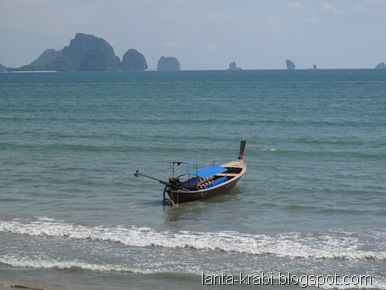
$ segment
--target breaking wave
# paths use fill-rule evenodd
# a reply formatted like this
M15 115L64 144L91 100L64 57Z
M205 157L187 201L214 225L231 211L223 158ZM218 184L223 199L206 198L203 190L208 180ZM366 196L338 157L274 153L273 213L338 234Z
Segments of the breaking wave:
M75 271L80 270L87 270L101 272L108 272L112 271L119 272L124 272L140 274L149 274L155 272L150 270L149 271L132 268L119 265L105 264L95 264L77 261L56 261L39 259L21 258L14 257L8 256L0 258L0 263L11 266L16 267L38 268L41 269L55 269Z
M202 250L220 251L254 255L270 255L279 257L352 260L386 260L386 252L383 246L378 249L368 249L367 241L362 241L358 233L330 232L319 234L293 232L274 235L256 234L247 234L234 231L210 232L176 231L158 231L147 227L123 226L108 227L104 226L88 226L73 224L46 218L40 218L34 221L22 220L0 221L0 232L31 236L54 237L69 239L87 240L119 243L132 247L157 247ZM384 245L386 238L386 232L377 231L377 240Z

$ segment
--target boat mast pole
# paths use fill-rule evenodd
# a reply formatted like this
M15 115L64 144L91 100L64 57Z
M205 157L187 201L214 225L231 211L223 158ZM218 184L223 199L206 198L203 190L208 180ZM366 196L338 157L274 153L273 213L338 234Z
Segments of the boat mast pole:
M238 158L239 160L243 160L244 158L244 154L246 143L245 139L244 141L243 139L240 143L240 149Z

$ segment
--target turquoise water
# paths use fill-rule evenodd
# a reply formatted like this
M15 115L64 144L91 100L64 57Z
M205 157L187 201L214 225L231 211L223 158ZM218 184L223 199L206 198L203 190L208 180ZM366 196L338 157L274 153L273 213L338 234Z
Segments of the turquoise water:
M213 275L251 275L272 274L276 286L278 274L307 275L372 276L371 286L324 284L323 288L359 288L386 289L386 72L377 70L298 70L294 71L205 71L118 73L17 73L0 74L0 286L19 285L49 289L208 289L202 283L203 273ZM245 155L247 173L228 194L205 201L186 204L176 207L161 207L163 186L155 181L132 176L136 170L160 179L166 179L172 174L168 162L175 160L196 161L199 166L224 163L237 158L241 139L248 140Z

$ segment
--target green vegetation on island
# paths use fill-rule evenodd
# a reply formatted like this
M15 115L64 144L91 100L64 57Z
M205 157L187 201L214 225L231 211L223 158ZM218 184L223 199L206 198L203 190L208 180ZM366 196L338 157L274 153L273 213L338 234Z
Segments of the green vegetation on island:
M121 71L144 71L148 69L148 64L143 54L134 49L128 49L123 56L121 61L119 57L115 55L113 47L105 40L89 34L77 33L74 39L71 40L69 45L60 50L47 49L35 60L29 64L16 68L11 68L0 64L0 72L25 71ZM181 71L179 60L174 57L166 57L162 56L158 61L157 66L157 71ZM288 70L294 70L297 66L288 58L285 62ZM236 66L236 62L231 62L229 66L228 70L241 70L241 68ZM375 66L375 69L386 69L386 64L383 61ZM313 69L318 69L314 63Z
M117 71L121 70L132 71L142 71L148 68L146 61L143 55L134 49L129 49L125 54L122 61L116 56L113 48L106 40L90 35L79 33L71 40L70 44L59 51L52 49L47 49L34 61L30 64L14 69L8 69L12 71Z

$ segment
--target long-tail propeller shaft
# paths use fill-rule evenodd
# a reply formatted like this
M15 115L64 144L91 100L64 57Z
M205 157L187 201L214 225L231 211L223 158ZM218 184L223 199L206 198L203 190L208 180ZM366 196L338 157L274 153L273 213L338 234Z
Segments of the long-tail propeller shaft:
M134 174L135 178L136 177L142 176L159 182L160 183L172 188L179 189L180 189L179 182L178 178L171 178L170 177L169 182L152 177L141 173L140 173L138 169Z
M134 174L135 178L136 177L142 176L150 179L155 180L162 184L167 185L169 185L169 183L163 180L158 179L144 174L140 173L138 169Z

